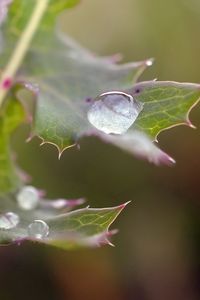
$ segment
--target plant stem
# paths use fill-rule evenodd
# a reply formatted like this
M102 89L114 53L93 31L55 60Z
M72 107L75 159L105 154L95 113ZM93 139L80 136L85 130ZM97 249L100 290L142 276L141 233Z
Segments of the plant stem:
M2 73L1 79L0 82L0 106L1 106L5 97L6 96L13 79L20 66L23 59L28 49L35 32L36 32L37 28L46 9L48 4L49 0L37 0L34 10L30 19L17 44L5 69Z

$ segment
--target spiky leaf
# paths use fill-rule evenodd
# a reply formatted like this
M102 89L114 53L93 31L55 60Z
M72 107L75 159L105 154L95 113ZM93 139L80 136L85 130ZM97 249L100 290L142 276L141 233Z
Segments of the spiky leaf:
M126 204L115 207L101 209L85 208L66 213L67 206L63 209L52 207L47 208L45 205L45 200L42 200L41 205L34 210L26 211L18 207L15 197L10 195L7 199L1 199L0 204L0 210L5 212L12 211L19 216L19 222L16 227L8 229L0 229L0 244L15 242L20 242L26 240L35 241L52 245L65 249L69 249L79 247L97 247L103 244L110 244L109 238L114 232L108 230L110 226L126 205ZM28 230L28 226L35 220L42 220L49 226L49 234L41 239L31 236ZM6 215L2 214L0 216L0 226L4 226L2 224L6 217Z

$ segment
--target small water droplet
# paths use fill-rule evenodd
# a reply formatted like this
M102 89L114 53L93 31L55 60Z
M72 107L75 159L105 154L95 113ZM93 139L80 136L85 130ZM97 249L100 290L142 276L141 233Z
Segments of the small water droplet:
M152 66L154 59L150 59L146 60L146 65L148 66Z
M143 107L143 104L139 102L130 95L122 92L112 92L104 93L97 97L95 102L93 103L88 111L88 119L91 124L99 130L104 132L107 134L121 134L125 133L134 122L137 118Z
M0 229L9 229L13 228L17 226L20 220L18 215L12 212L7 212L7 213L0 215Z
M37 189L31 186L24 186L18 193L16 197L19 207L24 210L30 210L35 209L39 202L39 194Z
M49 227L44 221L40 220L34 220L30 225L29 223L28 230L28 235L33 238L40 239L42 239L48 236L49 232Z

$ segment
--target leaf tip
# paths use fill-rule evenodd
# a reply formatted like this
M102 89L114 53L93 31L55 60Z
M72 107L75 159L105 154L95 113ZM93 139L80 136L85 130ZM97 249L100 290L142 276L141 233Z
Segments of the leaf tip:
M193 129L197 129L197 127L193 124L192 123L188 118L186 121L186 125L191 128Z
M114 229L112 230L107 232L106 237L107 237L106 241L107 239L107 244L112 247L116 247L115 246L110 240L110 237L111 239L113 235L117 234L119 230L118 229Z
M116 229L111 230L106 232L101 233L103 234L97 235L96 240L94 238L94 246L99 246L99 247L103 245L108 245L112 247L116 247L115 246L110 240L112 237L114 235L118 233L118 230Z
M154 162L156 166L162 165L173 166L176 162L173 158L166 153L162 151L158 160Z
M175 159L174 159L168 155L166 156L168 156L167 160L169 160L165 163L169 166L173 166L172 165L176 164L176 163Z
M50 142L46 142L53 145L56 146L57 150L58 148L58 159L60 160L62 155L66 149L72 148L73 147L77 147L78 150L80 150L80 145L76 143L70 145L66 147L61 148L56 145L56 144Z
M145 64L148 68L148 66L152 66L154 62L154 58L150 58L150 59L145 60Z
M63 151L59 151L58 149L58 160L60 160L62 155Z
M124 209L130 202L131 204L131 200L129 201L128 201L118 206L118 207L120 211Z
M30 133L26 139L25 142L28 143L34 138L35 134L32 132L30 132Z
M32 139L32 137L37 136L41 141L39 145L42 146L46 144L49 144L54 146L54 148L55 146L58 152L58 159L60 160L62 155L65 150L76 146L77 146L78 148L77 143L72 144L68 146L64 146L62 147L58 145L57 144L50 141L44 139L39 135L36 134L32 136L30 134L30 138L29 136L28 141Z

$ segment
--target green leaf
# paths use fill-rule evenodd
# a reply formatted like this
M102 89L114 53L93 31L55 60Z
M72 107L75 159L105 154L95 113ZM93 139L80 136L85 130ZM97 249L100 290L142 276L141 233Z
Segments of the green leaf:
M142 82L138 83L132 88L128 90L125 90L125 92L132 95L134 99L142 103L143 104L143 108L135 122L124 135L113 135L97 134L104 142L110 143L131 154L132 154L138 158L142 158L157 165L165 164L170 165L176 162L171 157L157 147L151 140L157 140L158 134L162 131L175 126L183 124L192 127L194 127L189 119L189 114L191 110L198 102L200 98L200 84L169 82L150 81L148 82Z
M65 249L70 249L78 247L97 247L103 244L110 244L109 238L115 231L109 231L110 226L114 221L126 205L125 204L115 207L99 209L89 208L85 208L69 212L64 212L66 208L62 213L58 214L60 209L45 206L45 200L41 200L40 206L33 210L25 211L19 208L16 201L15 196L11 195L5 199L4 197L0 202L0 211L13 211L19 218L18 226L8 229L0 229L0 244L12 243L27 240L39 242L55 246ZM30 235L28 231L28 226L35 220L41 220L45 222L49 228L49 235L40 239ZM3 227L2 223L9 218L2 214L0 216L0 227ZM49 205L50 201L46 201Z
M174 126L182 124L192 127L194 127L189 119L189 114L191 110L198 102L200 98L200 84L169 82L149 81L147 82L141 82L136 84L130 89L122 91L132 96L136 102L141 104L142 108L136 120L126 133L119 135L107 135L102 132L95 130L87 132L86 135L95 135L104 141L118 147L124 151L128 152L139 158L145 159L157 165L164 164L170 165L175 162L171 157L158 148L152 142L152 140L157 140L157 137L160 132Z
M37 82L39 86L39 91L33 131L33 135L37 135L45 142L51 143L56 145L60 152L77 141L77 137L92 128L87 119L87 111L90 105L89 100L94 98L102 92L112 89L122 89L131 87L133 83L138 77L147 65L149 61L119 65L109 62L103 58L96 57L90 53L76 45L65 37L64 43L56 39L54 44L48 45L43 50L39 49L38 50L32 49L29 53L25 66L27 74L33 74L28 80Z
M131 89L126 89L127 85L131 85L130 81L124 81L125 73L120 77L121 71L116 69L116 66L103 62L100 63L99 58L84 57L78 56L69 64L70 53L75 55L76 51L68 51L68 57L65 53L66 60L61 54L57 60L52 74L45 73L44 77L39 79L40 90L37 111L35 117L35 124L34 133L41 137L44 143L49 142L56 145L61 153L67 147L76 142L78 137L91 130L92 127L87 118L87 111L91 104L85 101L88 97L92 99L100 93L110 90L122 90L133 95L134 98L144 104L143 109L136 121L128 131L129 134L134 130L138 130L149 135L152 139L156 138L159 132L173 126L184 124L191 126L188 116L190 109L198 102L200 95L200 86L196 84L151 81L137 84ZM46 71L45 54L38 59L38 65L41 64ZM56 61L56 50L52 52L51 61ZM60 74L61 70L64 65L66 69ZM99 71L100 67L104 69L103 73ZM118 146L122 140L119 137Z
M189 114L191 110L198 102L200 98L200 85L198 84L185 83L169 82L150 81L148 82L142 82L137 84L131 89L127 91L129 93L137 100L142 102L144 104L143 109L132 128L137 129L148 134L151 138L156 139L160 132L169 128L175 126L182 124L187 125L193 127L189 119Z
M20 184L20 180L15 166L13 162L9 145L10 143L10 136L15 129L25 120L25 112L23 107L19 101L17 101L10 93L9 97L2 107L0 114L0 194L7 192L14 191Z
M71 248L79 246L87 246L96 247L102 244L109 244L109 235L112 235L112 230L110 233L108 229L126 205L124 204L119 206L110 208L97 209L89 208L82 209L71 212L65 215L58 216L47 220L48 225L54 231L49 236L46 242L50 244L58 246L64 248Z

